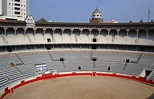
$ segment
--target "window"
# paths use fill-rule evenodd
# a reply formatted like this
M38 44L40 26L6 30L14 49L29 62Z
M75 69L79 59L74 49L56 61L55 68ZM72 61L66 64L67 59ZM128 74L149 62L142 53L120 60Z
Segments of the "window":
M91 45L92 50L93 49L97 49L97 45L96 44L92 44L94 45Z
M47 38L47 42L51 42L51 39L49 38Z
M20 4L15 3L14 5L16 6L20 6Z
M47 50L51 50L51 46L49 45L47 45L45 46Z
M15 2L20 2L20 0L15 0Z
M20 10L20 8L15 7L15 10Z
M79 64L78 69L79 70L81 70L81 66Z
M97 61L97 58L96 57L92 57L92 61Z
M20 12L15 11L15 14L20 14Z
M93 42L97 42L97 39L95 38L92 39Z
M109 65L107 68L107 69L109 72L111 68L110 67Z

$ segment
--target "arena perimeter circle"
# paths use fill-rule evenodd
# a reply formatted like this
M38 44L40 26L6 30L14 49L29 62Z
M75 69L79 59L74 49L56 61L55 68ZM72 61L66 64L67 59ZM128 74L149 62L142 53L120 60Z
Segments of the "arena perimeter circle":
M41 81L35 82L21 87L15 90L13 94L9 94L6 98L7 99L145 99L151 96L154 92L154 87L138 82L130 80L118 78L110 77L101 77L83 76L79 76L77 77L68 77L58 78Z

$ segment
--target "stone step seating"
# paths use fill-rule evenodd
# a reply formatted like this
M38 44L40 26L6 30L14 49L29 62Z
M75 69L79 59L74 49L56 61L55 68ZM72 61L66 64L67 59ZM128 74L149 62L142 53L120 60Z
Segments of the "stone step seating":
M0 91L1 89L2 88L8 84L10 83L9 78L8 78L4 75L1 73L0 74Z
M0 78L0 82L1 88L10 82L14 82L20 80L37 75L37 69L35 66L38 64L46 64L48 70L54 70L57 72L62 72L79 71L78 67L80 66L81 67L81 71L98 71L107 72L120 73L125 74L138 76L142 71L144 69L149 68L153 69L154 67L154 66L152 66L154 59L154 54L152 53L131 52L121 51L93 51L88 50L84 51L45 51L25 52L20 52L15 54L17 55L11 53L10 55L6 54L3 54L0 58L0 63L1 61L0 68L1 72L2 70L2 76L0 73L0 77L2 77L2 81ZM11 66L8 62L21 63L22 60L23 64L20 64L15 66ZM153 75L151 73L150 79L154 80L154 72ZM125 62L126 58L130 60L129 64ZM96 60L92 59L96 58ZM63 59L63 61L59 60ZM7 83L3 82L7 81ZM110 69L107 68L110 67ZM9 79L9 81L6 80Z

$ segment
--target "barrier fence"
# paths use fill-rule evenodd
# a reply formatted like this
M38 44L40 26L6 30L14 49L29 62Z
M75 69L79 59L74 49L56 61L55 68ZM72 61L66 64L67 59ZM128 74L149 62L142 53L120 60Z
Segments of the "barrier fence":
M28 84L34 82L42 80L52 79L62 77L77 76L105 76L114 77L128 79L133 80L144 83L152 85L154 85L154 82L151 80L147 80L146 78L134 76L126 75L119 74L113 73L97 72L88 72L84 71L86 72L74 72L58 73L53 74L55 73L43 74L42 75L32 79L26 81L24 80L21 81L20 84L18 84L12 87L13 88L8 88L8 87L4 89L4 93L1 95L0 99L4 99L7 95L13 93L15 90L16 89L20 87Z

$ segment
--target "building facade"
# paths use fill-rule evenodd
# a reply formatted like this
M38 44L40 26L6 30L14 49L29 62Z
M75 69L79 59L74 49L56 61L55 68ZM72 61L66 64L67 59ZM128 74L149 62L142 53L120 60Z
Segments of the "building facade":
M97 24L91 23L68 23L48 22L38 21L34 23L32 20L29 24L24 21L2 21L4 22L0 22L0 52L9 51L28 50L41 49L45 50L58 49L90 49L103 49L107 50L111 49L116 50L126 50L141 51L154 52L154 22L146 22L140 23L142 22L134 23L101 23Z
M28 4L29 0L0 0L0 9L1 7L0 12L0 19L4 19L17 20L25 20L25 19L28 14Z
M109 50L107 49L120 50L126 50L141 51L154 52L154 21L148 22L139 21L141 22L135 22L135 23L131 21L126 23L107 23L103 22L101 15L101 12L97 9L96 8L92 14L91 22L87 23L79 23L57 22L49 22L42 18L40 20L36 21L34 19L31 15L27 16L25 21L9 20L1 20L0 23L0 52L9 51L28 50L33 49L31 50L38 49L48 50L55 49L66 49L102 49Z

